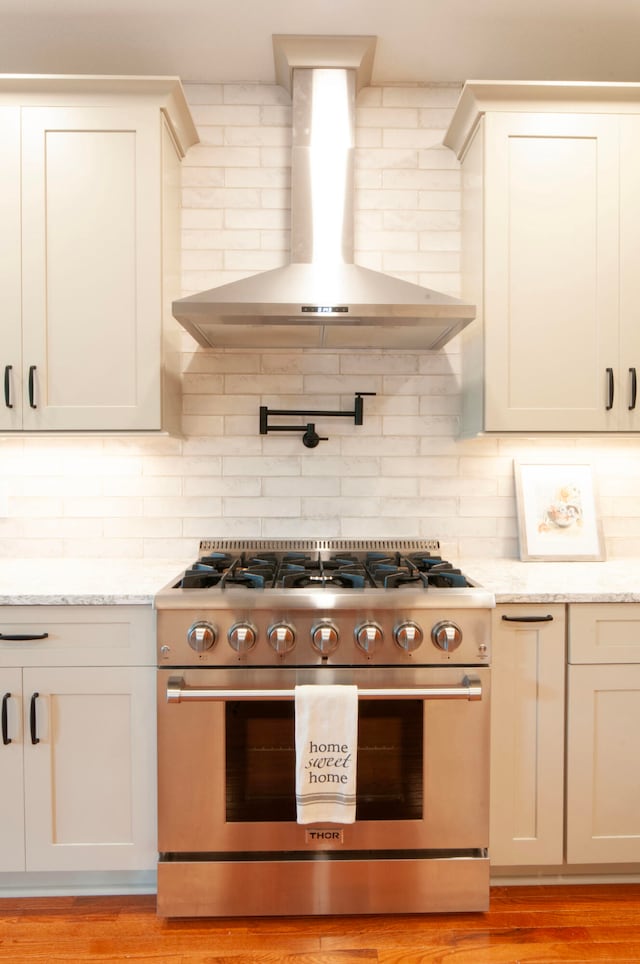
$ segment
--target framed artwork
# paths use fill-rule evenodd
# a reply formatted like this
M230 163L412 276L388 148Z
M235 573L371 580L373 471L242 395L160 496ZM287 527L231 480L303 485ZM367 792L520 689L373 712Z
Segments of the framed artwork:
M520 549L520 560L539 561L599 561L604 559L601 529L594 486L592 464L584 462L558 464L523 460L514 462Z

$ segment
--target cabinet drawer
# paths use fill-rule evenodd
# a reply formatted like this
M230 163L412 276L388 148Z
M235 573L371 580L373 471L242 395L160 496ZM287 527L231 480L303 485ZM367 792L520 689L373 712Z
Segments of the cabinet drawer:
M606 604L573 604L569 606L569 662L573 664L589 664L640 663L640 603Z
M0 633L2 637L26 635L37 637L48 636L27 640L0 638L0 666L101 666L154 665L156 661L155 652L155 613L150 607L110 606L103 607L69 606L0 606Z

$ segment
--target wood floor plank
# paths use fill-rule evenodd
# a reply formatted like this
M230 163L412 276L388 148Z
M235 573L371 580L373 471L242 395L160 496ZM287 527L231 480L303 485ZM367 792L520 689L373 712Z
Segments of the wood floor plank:
M553 886L501 887L492 888L491 909L486 913L303 918L246 918L165 920L156 916L153 896L0 899L0 964L265 964L517 964L640 963L640 885Z

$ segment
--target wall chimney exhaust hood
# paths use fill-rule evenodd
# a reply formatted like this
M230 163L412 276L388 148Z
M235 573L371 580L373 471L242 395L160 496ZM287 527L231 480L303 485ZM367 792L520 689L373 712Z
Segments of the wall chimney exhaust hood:
M358 90L369 83L375 46L375 37L321 37L273 36L277 81L292 93L291 263L178 300L173 303L174 318L204 347L283 348L438 349L475 318L475 307L453 297L353 264L353 189L355 102Z

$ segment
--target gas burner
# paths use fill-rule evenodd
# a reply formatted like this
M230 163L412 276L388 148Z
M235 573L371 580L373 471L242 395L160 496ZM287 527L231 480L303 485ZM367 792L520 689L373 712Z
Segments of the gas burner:
M318 560L308 562L303 565L289 565L283 573L279 581L279 585L290 588L328 587L333 588L364 588L366 583L366 574L362 567L352 563L337 559L331 559L326 561Z

